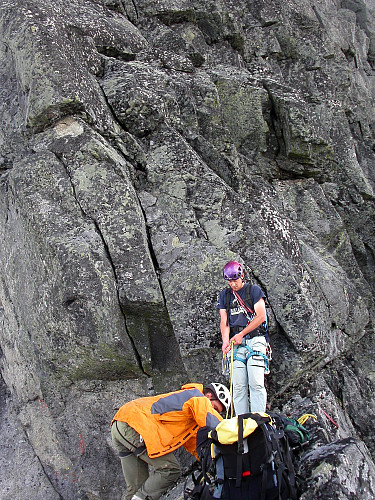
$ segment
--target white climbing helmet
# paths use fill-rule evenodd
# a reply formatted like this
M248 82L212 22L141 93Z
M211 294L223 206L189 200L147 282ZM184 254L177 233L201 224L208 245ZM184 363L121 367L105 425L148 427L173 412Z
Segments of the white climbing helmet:
M220 383L210 383L204 387L204 392L208 391L213 392L217 399L222 403L225 408L225 410L228 410L231 400L231 396L229 391L226 386Z

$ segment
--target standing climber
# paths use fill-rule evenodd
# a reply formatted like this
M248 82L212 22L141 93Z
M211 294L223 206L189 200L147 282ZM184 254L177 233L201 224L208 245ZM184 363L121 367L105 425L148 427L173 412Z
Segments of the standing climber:
M220 413L228 409L230 402L230 391L221 383L211 383L204 387L200 384L185 384L181 390L156 396L140 398L127 403L120 408L114 417L111 424L112 440L119 454L127 488L125 500L157 500L167 488L176 481L180 473L180 466L173 452L183 445L189 452L197 457L196 448L196 437L199 429L205 427L212 429L222 420ZM149 474L148 465L152 466L153 472Z
M225 355L229 352L233 342L234 354L232 382L233 386L233 402L235 411L237 415L249 412L265 412L267 399L267 394L264 383L267 342L265 336L267 329L267 318L265 304L265 295L259 286L244 283L244 274L242 265L236 261L229 261L223 269L223 277L228 283L230 288L226 288L220 293L216 308L220 310L220 327L222 338L222 350ZM249 409L248 390L249 386L250 400L250 407Z

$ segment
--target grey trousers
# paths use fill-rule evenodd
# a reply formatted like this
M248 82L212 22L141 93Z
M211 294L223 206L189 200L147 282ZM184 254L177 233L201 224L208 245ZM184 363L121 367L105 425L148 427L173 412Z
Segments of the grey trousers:
M252 412L266 412L267 394L264 381L264 359L259 356L251 356L246 347L241 345L236 350L234 355L238 358L233 363L233 401L236 415ZM246 345L251 349L266 354L266 341L264 336L257 336L246 341ZM248 389L250 394L250 408L249 410Z
M180 474L180 467L175 455L171 453L155 458L150 458L145 450L142 454L138 456L131 454L121 458L122 471L127 485L127 489L125 500L130 500L135 494L142 499L158 500L165 490L177 480ZM114 421L111 428L112 438L114 445L119 452L133 451L141 446L142 444L140 435L131 427L126 423L118 421ZM149 473L149 465L154 469Z

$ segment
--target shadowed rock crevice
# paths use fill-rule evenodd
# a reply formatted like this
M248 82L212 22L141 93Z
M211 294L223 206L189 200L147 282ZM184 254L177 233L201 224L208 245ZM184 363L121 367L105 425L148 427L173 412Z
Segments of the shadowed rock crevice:
M147 233L147 227L142 208L134 191L133 196L134 202L138 209L133 212L133 216L138 218L140 227L139 240L134 240L134 244L138 247L142 260L147 256L150 276L148 276L151 284L154 279L154 285L159 296L160 303L150 304L139 298L135 300L132 295L139 293L126 285L124 281L126 268L123 258L120 240L118 247L114 247L113 235L108 242L105 238L109 236L108 229L103 225L106 219L111 225L116 214L108 214L104 204L101 211L97 212L82 188L88 182L91 175L88 162L85 168L86 159L80 158L78 163L69 156L63 159L66 168L73 187L73 191L84 216L94 223L95 228L101 240L114 275L120 309L123 315L126 331L142 371L150 376L163 369L165 373L174 374L184 371L178 348L168 316L163 295L163 291L157 276L157 265ZM116 168L110 156L105 156L101 159L107 162L106 168L108 173L101 169L105 164L98 165L98 171L103 189L115 194L122 184L130 182L126 171L121 166L121 161ZM133 265L137 276L142 269L142 264L135 261ZM57 142L51 148L63 151L64 147L62 143ZM92 144L88 143L87 153L90 157L93 153ZM113 180L111 186L107 182L106 177ZM157 339L156 347L152 342ZM124 206L124 199L120 202ZM159 352L163 353L161 359ZM112 151L107 145L108 151ZM58 153L61 159L62 153ZM132 231L131 226L127 230ZM82 173L78 174L81 169Z
M116 284L116 287L120 309L122 310L121 305L120 296L118 292L118 280L114 263L112 259L108 245L104 238L99 226L98 222L87 215L84 211L78 199L73 181L70 175L69 170L64 163L62 156L56 155L65 167L65 168L70 179L72 188L76 201L79 206L84 217L92 221L105 249L105 253L110 264L112 269ZM128 331L127 325L126 314L123 315L124 319L125 329L128 335L128 340L131 344L133 348L136 359L137 359L139 368L145 373L142 364L142 360L140 354L138 353L134 342ZM65 301L65 305L70 306L75 303L79 299L76 297L70 298ZM125 346L128 342L124 342Z

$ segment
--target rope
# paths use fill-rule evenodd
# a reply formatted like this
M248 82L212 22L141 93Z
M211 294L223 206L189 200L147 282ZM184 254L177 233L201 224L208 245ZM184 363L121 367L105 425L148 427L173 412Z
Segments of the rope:
M337 427L335 428L339 428L339 425L331 418L333 417L330 417L321 407L321 410L326 417Z
M238 302L240 306L244 311L244 315L247 317L248 321L251 321L251 319L248 314L249 313L252 315L250 316L254 316L254 311L247 306L247 305L241 297L236 291L233 291L233 293L237 299Z
M229 372L230 376L229 375L230 393L231 402L230 406L231 414L230 418L234 417L233 416L233 380L232 382L233 376L233 368L234 354L234 350L233 346L235 341L231 341L230 344L230 368ZM228 362L226 353L223 353L223 359L225 366ZM226 418L228 418L229 412L229 408L228 406L226 414Z
M305 414L298 418L297 421L302 427L309 418L317 419L317 416L312 414Z

